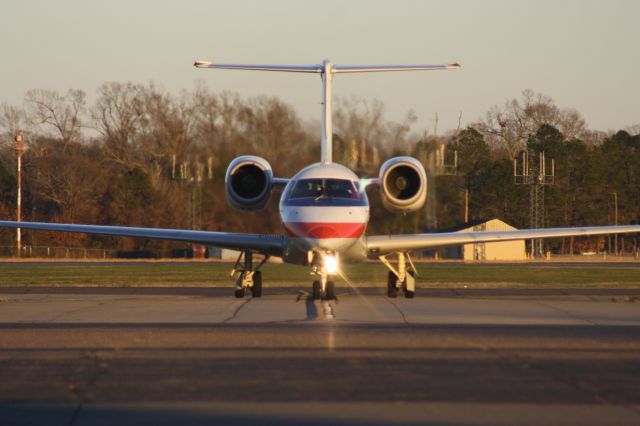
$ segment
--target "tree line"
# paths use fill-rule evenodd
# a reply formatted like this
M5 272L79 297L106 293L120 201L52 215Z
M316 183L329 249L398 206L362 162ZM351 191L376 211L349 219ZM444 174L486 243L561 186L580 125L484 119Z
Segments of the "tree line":
M16 206L16 165L15 134L22 129L27 148L23 156L23 220L266 233L280 232L276 195L263 212L242 214L230 210L224 199L224 171L234 157L246 154L262 156L270 162L276 176L288 177L319 158L320 123L302 120L291 106L276 98L261 96L245 99L232 92L214 93L202 85L175 96L152 84L109 82L99 87L95 102L88 106L86 92L73 89L64 94L49 90L29 90L22 105L2 104L0 111L0 213L4 219L14 219ZM491 109L476 123L440 135L427 131L418 134L413 128L418 117L410 110L401 121L386 120L383 103L354 98L336 100L334 112L334 160L354 169L362 176L376 177L380 164L390 156L411 155L423 161L429 176L429 199L423 210L405 216L388 213L382 208L377 191L370 192L372 218L368 233L387 233L437 231L460 224L464 219L499 218L519 228L529 227L529 189L514 184L513 159L528 150L534 168L539 151L555 162L555 183L545 188L544 217L545 226L613 225L616 211L618 224L638 223L640 216L640 126L608 132L591 131L578 111L556 107L552 98L526 90L519 97ZM24 242L31 245L57 245L128 250L164 249L185 246L177 243L41 232L25 232ZM12 246L16 234L2 229L0 245ZM574 249L574 242L556 241L552 248L567 252ZM592 239L579 244L595 244Z

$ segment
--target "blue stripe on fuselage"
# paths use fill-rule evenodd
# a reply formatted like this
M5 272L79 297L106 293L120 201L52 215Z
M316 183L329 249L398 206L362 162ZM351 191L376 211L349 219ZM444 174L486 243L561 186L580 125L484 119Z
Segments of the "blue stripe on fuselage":
M367 197L363 195L358 199L337 198L323 197L317 199L311 198L302 198L283 200L282 206L287 207L317 206L353 207L364 207L368 206L368 202Z

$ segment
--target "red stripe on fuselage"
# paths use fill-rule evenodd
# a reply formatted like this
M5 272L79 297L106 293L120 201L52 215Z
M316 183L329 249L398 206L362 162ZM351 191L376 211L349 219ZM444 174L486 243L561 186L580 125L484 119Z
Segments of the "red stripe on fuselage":
M287 233L291 237L296 237L322 239L335 238L359 238L364 232L366 227L366 223L321 223L315 222L311 223L307 222L288 222L283 224Z

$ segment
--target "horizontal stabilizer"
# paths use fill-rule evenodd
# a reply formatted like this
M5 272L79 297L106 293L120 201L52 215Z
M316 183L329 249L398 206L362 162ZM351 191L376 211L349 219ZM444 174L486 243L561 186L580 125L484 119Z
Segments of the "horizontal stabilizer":
M308 66L296 65L271 65L249 64L215 64L211 62L203 61L196 61L193 65L197 68L225 69L234 70L246 70L269 71L291 72L314 73L321 73L323 69L323 65L312 65Z
M333 65L329 68L331 73L353 73L376 72L403 71L438 70L448 70L460 68L460 64L454 62L447 64L427 64L405 65ZM225 69L234 70L246 70L269 71L291 72L314 73L323 73L325 70L325 64L307 65L276 65L254 64L220 64L207 61L198 60L193 64L197 68Z
M462 68L459 64L454 62L449 64L414 65L337 65L333 67L334 72L339 73L349 73L372 72L406 71L435 70L449 70Z

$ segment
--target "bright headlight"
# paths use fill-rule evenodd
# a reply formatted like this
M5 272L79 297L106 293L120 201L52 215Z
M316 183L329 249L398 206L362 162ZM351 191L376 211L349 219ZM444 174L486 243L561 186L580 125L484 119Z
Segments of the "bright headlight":
M338 264L337 259L333 256L325 256L324 259L324 265L327 273L330 274L334 274L337 270Z

